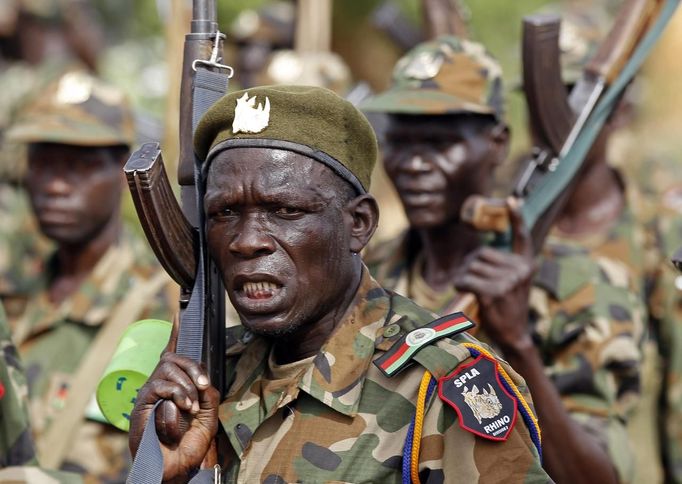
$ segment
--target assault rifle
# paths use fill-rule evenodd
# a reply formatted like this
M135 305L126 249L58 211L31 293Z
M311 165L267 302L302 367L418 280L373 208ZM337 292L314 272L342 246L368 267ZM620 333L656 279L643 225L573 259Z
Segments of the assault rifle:
M535 253L539 252L547 234L561 210L569 198L580 175L584 160L621 95L640 67L677 7L679 0L625 0L610 32L584 70L582 77L569 96L561 77L559 39L560 20L557 16L534 15L524 19L523 49L524 90L531 122L541 142L533 148L533 154L512 192L513 196L522 201L521 211L525 225L531 234ZM481 231L493 231L498 234L495 245L511 248L509 216L504 201L475 196L467 200L462 209L462 218ZM477 309L475 296L464 293L448 310L476 313Z
M196 159L193 148L193 132L199 119L212 103L225 93L233 69L222 64L222 42L224 35L218 31L216 0L193 0L191 30L185 37L180 98L180 156L178 171L181 205L177 201L168 179L158 143L146 143L132 155L124 168L136 210L146 236L159 261L167 272L181 287L181 310L177 354L205 362L212 385L224 394L226 381L224 373L225 343L225 292L219 272L210 257L204 242L203 188L199 174L200 160ZM142 477L163 471L163 461L152 460L147 427L128 482L157 482ZM165 440L167 429L176 427L183 431L189 423L190 415L178 414L178 408L169 401L163 401L155 411L155 420L159 438ZM154 461L155 470L143 469L137 462ZM180 424L167 426L171 421Z

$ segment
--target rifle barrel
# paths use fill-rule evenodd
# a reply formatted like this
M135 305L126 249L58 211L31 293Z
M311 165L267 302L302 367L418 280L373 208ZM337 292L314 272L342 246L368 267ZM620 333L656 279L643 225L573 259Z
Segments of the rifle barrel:
M216 8L216 0L193 0L193 12L191 26L191 33L211 33L215 32L217 27Z

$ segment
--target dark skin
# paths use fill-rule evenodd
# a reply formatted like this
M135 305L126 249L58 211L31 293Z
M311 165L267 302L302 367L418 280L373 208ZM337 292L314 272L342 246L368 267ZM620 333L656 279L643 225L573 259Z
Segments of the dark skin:
M101 148L45 143L31 144L29 151L29 173L26 179L26 186L41 232L56 243L57 271L49 286L49 298L53 304L58 305L74 292L91 272L104 253L117 241L121 233L120 200L124 182L121 168L127 154L127 149L120 147Z
M273 341L276 360L280 363L297 361L316 354L335 329L352 303L362 276L362 263L357 253L363 249L373 234L378 220L378 208L372 196L352 194L350 185L321 163L294 152L260 148L235 148L218 154L209 171L204 205L207 215L207 240L210 252L219 267L231 301L239 313L242 324L251 331ZM187 472L200 466L210 467L224 451L212 445L218 432L218 393L208 382L207 374L198 364L167 350L147 384L140 390L131 420L130 443L132 455L136 453L144 425L155 402L161 399L171 400L180 410L191 413L194 417L188 430L161 447L164 458L164 482L187 482Z
M383 153L384 166L399 195L411 227L418 234L425 258L424 278L431 287L438 290L449 286L466 256L481 245L480 234L460 219L461 206L468 197L475 194L486 195L491 192L494 169L507 157L509 137L507 126L495 123L492 117L476 115L417 116L390 116Z
M557 482L614 482L615 473L608 457L594 439L575 423L565 409L556 388L545 375L543 362L532 341L528 326L529 294L535 267L531 241L514 200L508 200L514 243L512 253L504 252L483 245L477 232L460 220L459 213L465 199L472 194L488 195L493 171L507 155L508 133L489 122L488 127L474 124L481 121L479 117L401 116L392 117L387 134L384 161L387 172L397 189L412 229L417 231L426 263L422 275L432 289L443 290L453 284L457 290L475 294L479 304L480 327L503 352L510 364L524 377L534 396L543 433L544 467Z

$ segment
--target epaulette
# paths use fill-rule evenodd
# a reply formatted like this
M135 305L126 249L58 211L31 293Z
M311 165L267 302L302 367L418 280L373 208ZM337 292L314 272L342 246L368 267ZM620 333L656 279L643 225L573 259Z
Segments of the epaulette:
M407 332L390 347L383 355L376 359L374 363L381 372L390 379L412 363L414 357L425 348L443 338L453 336L473 328L475 325L464 313L458 312L434 320Z

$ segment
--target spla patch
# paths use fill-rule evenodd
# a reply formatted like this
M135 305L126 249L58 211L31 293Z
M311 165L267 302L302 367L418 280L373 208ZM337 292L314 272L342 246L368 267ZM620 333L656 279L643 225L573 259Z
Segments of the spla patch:
M440 398L454 409L459 417L459 423L462 428L479 436L492 440L502 441L506 440L515 423L517 415L517 400L502 385L497 368L497 363L484 355L480 355L472 362L459 368L449 375L439 379L438 389Z

